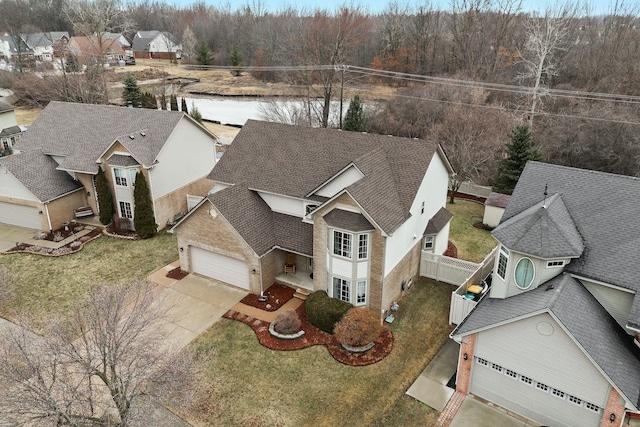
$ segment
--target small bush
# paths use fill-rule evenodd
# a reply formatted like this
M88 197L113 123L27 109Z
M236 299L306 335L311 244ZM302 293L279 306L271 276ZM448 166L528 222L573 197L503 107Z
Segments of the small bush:
M276 317L274 324L274 330L279 333L286 335L290 335L294 334L300 330L301 322L297 313L293 310L287 310Z
M351 308L336 325L334 330L334 334L337 340L342 344L353 347L359 347L364 346L372 342L379 336L381 329L380 321L376 313L369 309Z
M336 323L340 321L344 314L352 308L352 304L329 297L325 291L316 291L309 295L306 301L306 312L308 320L311 324L328 333L332 334Z
M119 231L127 231L131 230L132 227L131 220L127 218L119 217L115 221L114 225L116 230Z

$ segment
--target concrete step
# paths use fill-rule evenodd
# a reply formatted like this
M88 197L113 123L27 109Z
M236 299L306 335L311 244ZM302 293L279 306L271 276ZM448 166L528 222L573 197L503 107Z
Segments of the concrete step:
M306 300L309 295L310 295L311 291L306 289L300 288L298 288L294 294L294 298L297 298L303 300L303 301Z

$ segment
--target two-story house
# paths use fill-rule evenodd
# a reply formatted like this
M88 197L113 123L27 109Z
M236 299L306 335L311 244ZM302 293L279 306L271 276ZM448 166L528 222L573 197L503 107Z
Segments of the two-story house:
M311 291L324 290L332 297L360 306L367 306L382 314L411 286L418 271L422 248L441 254L447 249L450 214L445 208L448 182L452 169L440 146L427 141L329 129L318 129L249 120L208 177L215 182L214 191L205 198L173 229L177 233L181 266L183 270L201 274L258 294L276 281Z
M490 292L452 333L452 338L461 343L456 386L461 393L471 393L544 425L563 426L620 426L627 412L636 414L640 406L640 280L640 218L637 214L640 195L640 180L636 178L529 161L523 171L500 223L492 232L500 244L493 271Z

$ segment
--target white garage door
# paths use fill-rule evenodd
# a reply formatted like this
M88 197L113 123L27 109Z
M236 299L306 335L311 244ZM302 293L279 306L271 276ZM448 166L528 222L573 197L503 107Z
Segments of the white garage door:
M599 426L602 415L603 409L593 404L513 371L504 368L485 359L474 357L472 373L471 393L497 404L507 409L530 419L546 425L557 426Z
M0 223L13 225L40 230L41 228L41 222L37 207L18 205L12 203L0 202Z
M249 276L247 264L243 261L232 258L192 246L190 247L191 257L191 271L241 288L249 290Z

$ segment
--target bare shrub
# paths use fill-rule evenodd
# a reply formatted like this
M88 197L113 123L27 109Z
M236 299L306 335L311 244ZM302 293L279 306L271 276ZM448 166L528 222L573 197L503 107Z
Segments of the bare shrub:
M114 224L117 231L126 231L131 230L131 220L127 218L118 217L115 222Z
M382 328L376 312L369 309L353 308L348 311L336 325L334 329L334 334L337 340L342 344L353 347L360 347L368 344L372 342L380 335Z
M295 310L287 310L276 317L274 324L274 330L281 334L289 335L294 334L300 330L301 322L299 317Z

